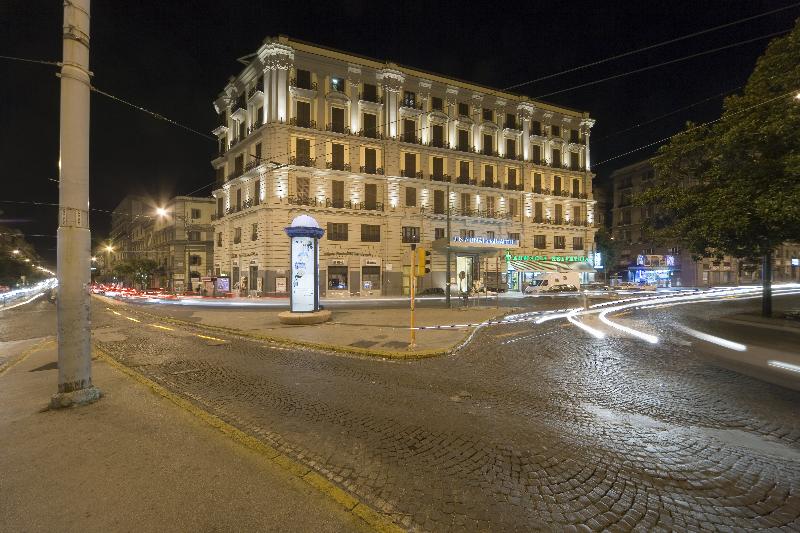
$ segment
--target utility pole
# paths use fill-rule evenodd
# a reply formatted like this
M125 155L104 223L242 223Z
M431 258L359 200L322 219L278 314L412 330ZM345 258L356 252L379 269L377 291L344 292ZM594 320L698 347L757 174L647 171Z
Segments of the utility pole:
M451 285L450 281L451 277L451 253L450 249L451 235L451 217L450 194L450 186L448 182L446 194L448 205L446 223L446 239L447 241L445 251L446 249L446 285L445 289L446 303L447 309L451 308Z
M60 133L59 223L57 245L57 260L58 296L57 301L58 327L58 393L51 398L51 407L62 407L93 402L101 396L100 390L91 384L90 273L89 185L90 72L89 67L90 37L90 0L70 0L64 2L63 45L63 62L61 70Z
M407 349L412 350L416 348L416 331L414 325L415 297L416 273L415 267L416 245L411 243L411 264L409 284L410 292L410 343Z

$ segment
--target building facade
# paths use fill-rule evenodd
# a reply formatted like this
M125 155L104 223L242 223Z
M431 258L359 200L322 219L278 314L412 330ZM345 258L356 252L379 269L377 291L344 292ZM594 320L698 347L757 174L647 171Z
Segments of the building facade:
M657 184L655 170L649 159L616 170L612 173L609 185L612 204L611 226L614 239L621 244L621 254L616 270L622 281L655 283L660 286L703 286L732 285L761 281L761 265L727 256L722 258L706 257L696 260L689 252L682 249L679 243L655 244L647 237L645 228L647 221L654 216L652 209L633 205L633 198ZM800 269L798 264L800 255L800 243L784 243L775 253L773 271L773 281L800 281Z
M282 37L267 40L249 59L249 65L228 84L213 104L219 115L219 154L212 162L216 172L214 231L214 274L231 276L231 284L259 294L285 293L289 259L288 240L283 230L297 214L311 214L326 231L320 242L320 285L325 295L404 294L409 288L409 251L413 243L433 250L432 272L421 281L421 289L445 287L447 248L452 250L451 280L465 288L492 270L510 290L519 290L539 273L591 258L595 228L589 137L593 121L587 114L402 66L344 53Z
M196 289L202 278L212 274L213 252L213 228L211 223L215 210L215 202L213 198L178 196L171 199L164 205L157 205L142 196L128 196L120 203L112 214L111 252L105 252L102 246L97 252L98 257L112 256L114 262L127 261L135 259L152 259L160 266L159 272L150 280L150 287L179 292Z

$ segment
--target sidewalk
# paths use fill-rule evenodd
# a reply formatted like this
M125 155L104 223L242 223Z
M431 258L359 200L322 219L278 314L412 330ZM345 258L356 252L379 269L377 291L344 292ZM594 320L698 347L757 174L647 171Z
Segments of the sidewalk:
M323 324L306 326L281 324L278 319L280 309L198 308L153 304L145 306L98 296L97 299L107 307L115 308L122 306L142 315L174 321L194 323L233 332L262 337L280 342L299 343L327 349L392 357L417 357L443 354L461 344L479 323L512 312L512 307L470 307L466 309L418 308L415 312L415 327L448 326L460 326L437 329L424 329L416 332L416 350L410 350L409 310L397 308L381 309L334 309L331 321Z
M57 385L56 349L52 337L31 348L32 342L0 343L0 351L9 363L0 372L0 531L286 531L333 532L370 531L366 523L307 483L256 452L237 443L102 360L94 359L94 382L105 394L96 404L57 411L43 410ZM19 359L27 348L29 356Z

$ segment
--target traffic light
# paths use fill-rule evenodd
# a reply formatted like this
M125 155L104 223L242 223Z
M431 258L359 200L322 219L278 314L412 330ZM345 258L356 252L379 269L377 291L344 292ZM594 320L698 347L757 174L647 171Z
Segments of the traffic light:
M416 249L417 258L416 266L417 268L417 276L421 277L430 272L431 270L431 253L430 251L420 247Z

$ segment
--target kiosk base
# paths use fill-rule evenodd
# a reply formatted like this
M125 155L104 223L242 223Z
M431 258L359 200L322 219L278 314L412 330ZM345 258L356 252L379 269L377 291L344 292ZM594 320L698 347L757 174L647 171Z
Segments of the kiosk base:
M296 313L288 311L282 312L278 314L279 321L284 324L299 325L319 324L330 320L331 316L331 311L327 310L318 310L320 311L312 312Z

